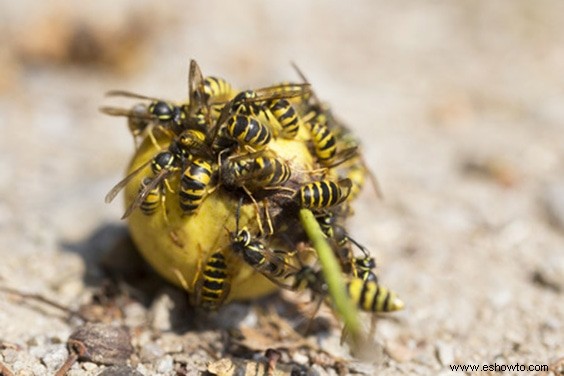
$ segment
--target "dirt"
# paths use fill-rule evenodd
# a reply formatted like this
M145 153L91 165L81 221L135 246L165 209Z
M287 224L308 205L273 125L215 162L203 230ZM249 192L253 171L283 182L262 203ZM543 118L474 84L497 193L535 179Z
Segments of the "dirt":
M53 375L68 358L67 339L86 320L129 327L134 351L127 366L104 366L84 359L73 364L68 375L127 374L190 374L222 369L227 361L267 364L266 348L279 348L280 373L295 367L307 374L455 374L450 365L552 365L555 371L564 354L564 85L563 3L556 1L521 2L460 1L456 2L375 1L350 4L297 1L187 4L176 0L164 6L130 1L118 6L109 1L77 5L54 2L39 5L29 1L3 4L0 64L0 113L3 135L0 139L0 288L0 362L17 375ZM131 104L103 98L109 89L122 89L182 101L186 96L188 59L195 58L205 72L227 78L239 87L258 87L296 78L289 61L295 61L305 72L319 94L363 141L365 158L383 186L383 201L368 186L356 204L356 214L348 226L353 237L375 253L380 280L399 294L407 306L403 312L379 320L371 362L356 362L339 343L340 327L328 311L315 321L313 334L305 338L300 333L311 307L304 296L287 293L252 302L231 304L215 317L201 316L187 305L186 295L157 278L129 248L120 204L104 205L103 196L122 176L134 145L124 120L103 116L97 110L100 105ZM38 295L56 302L72 312L38 301Z

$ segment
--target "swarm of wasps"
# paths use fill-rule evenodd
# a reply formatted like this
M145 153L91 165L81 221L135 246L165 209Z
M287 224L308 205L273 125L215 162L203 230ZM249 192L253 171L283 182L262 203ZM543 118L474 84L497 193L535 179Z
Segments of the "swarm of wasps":
M230 300L255 298L280 287L292 290L306 289L321 300L331 300L313 249L299 222L298 211L304 208L312 211L342 268L349 297L362 311L387 312L402 309L403 304L396 294L378 283L375 260L363 246L351 238L344 226L345 219L353 213L349 205L369 178L378 192L377 183L368 169L360 151L358 141L347 127L334 117L329 106L319 100L302 72L294 65L301 83L286 82L258 89L239 91L223 78L203 75L197 63L191 60L188 80L188 101L178 103L122 91L112 91L107 94L143 100L130 108L104 107L100 110L109 115L126 117L137 148L127 176L108 193L105 200L110 203L124 187L127 208L122 218L127 218L132 236L142 254L161 275L190 292L192 304L213 312Z

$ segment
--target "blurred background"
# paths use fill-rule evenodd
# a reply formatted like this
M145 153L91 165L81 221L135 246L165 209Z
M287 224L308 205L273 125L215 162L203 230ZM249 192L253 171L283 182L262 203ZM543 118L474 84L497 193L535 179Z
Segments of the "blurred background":
M449 364L549 364L564 356L564 49L564 3L556 0L499 2L481 1L362 1L351 4L333 1L152 2L148 1L45 2L1 0L0 31L0 196L0 285L47 296L69 307L88 299L88 281L102 280L103 271L95 265L107 244L106 228L119 232L122 207L118 201L105 206L103 196L122 177L134 147L125 119L106 117L97 111L101 105L132 105L129 99L103 97L106 90L119 89L179 101L187 98L188 59L195 58L206 75L222 76L239 88L266 86L282 80L300 80L289 63L293 61L304 71L316 92L360 137L368 163L380 180L385 198L379 201L369 185L357 203L356 215L350 222L349 232L376 254L381 280L398 292L408 306L398 319L379 323L378 340L388 356L374 365L383 374L449 374ZM0 340L20 347L0 346L0 360L22 374L52 374L58 363L48 354L65 354L64 343L73 327L67 322L21 305L19 301L0 292ZM178 362L173 352L162 351L159 356L139 361L145 374L172 374ZM96 374L100 370L74 366L74 374ZM162 358L172 367L155 370ZM331 367L319 366L318 372L331 374ZM187 362L187 369L206 369Z

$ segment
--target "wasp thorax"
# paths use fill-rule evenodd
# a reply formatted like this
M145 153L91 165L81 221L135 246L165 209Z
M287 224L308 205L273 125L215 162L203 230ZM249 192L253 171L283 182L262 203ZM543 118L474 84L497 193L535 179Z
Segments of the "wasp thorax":
M156 116L161 120L169 120L173 117L174 111L174 109L172 105L163 101L156 101L149 109L149 111Z

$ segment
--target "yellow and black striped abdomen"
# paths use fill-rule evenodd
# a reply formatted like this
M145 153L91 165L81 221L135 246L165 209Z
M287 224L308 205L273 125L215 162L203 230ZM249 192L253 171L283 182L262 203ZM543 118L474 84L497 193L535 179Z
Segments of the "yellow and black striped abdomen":
M204 98L203 98L206 103L211 103L215 102L226 101L230 99L234 94L234 90L230 83L224 79L211 76L207 76L203 81L203 88Z
M310 129L312 140L316 155L318 159L321 164L326 164L330 162L335 155L337 150L336 140L332 132L326 126L316 122L310 124Z
M351 184L350 179L344 179L337 182L323 180L306 184L302 186L298 192L297 197L299 205L304 208L315 209L321 209L333 206L343 202L348 196L350 192Z
M140 205L140 209L144 215L150 215L154 213L157 209L162 200L162 196L161 187L159 183L154 188L149 191L143 201ZM152 179L150 178L145 178L142 182L140 189L140 193L151 183Z
M288 100L284 99L279 99L272 102L269 107L269 110L279 123L282 128L282 135L287 138L291 139L295 138L298 133L300 124L300 120L298 115L296 111L292 105Z
M359 278L352 278L347 284L347 290L351 299L361 310L369 312L389 312L402 309L405 306L395 293L379 285L373 281L365 281Z
M269 128L254 118L246 115L234 115L226 121L226 128L227 136L236 141L239 145L243 146L247 145L257 149L264 147L269 143L272 137Z
M181 180L181 187L179 195L180 206L186 215L192 213L199 207L205 196L207 187L210 182L212 174L212 167L210 163L203 159L198 158L193 161L186 169L183 174Z
M229 277L226 261L224 255L220 252L216 252L210 256L205 265L202 275L202 281L199 293L199 305L208 310L217 310L222 304L229 291L229 285L228 281Z
M282 277L288 274L288 270L287 266L291 264L291 258L294 254L285 250L275 249L271 251L271 257L268 263L269 267L268 268L270 274L274 277Z
M257 184L263 187L280 185L288 181L291 175L291 170L287 163L284 162L277 158L269 157L258 157L255 161L254 171L258 171Z
M251 156L245 155L226 162L222 164L220 176L224 185L229 186L244 186L251 191L255 191L271 187L279 186L288 181L291 175L291 171L289 165L279 158L267 156Z

